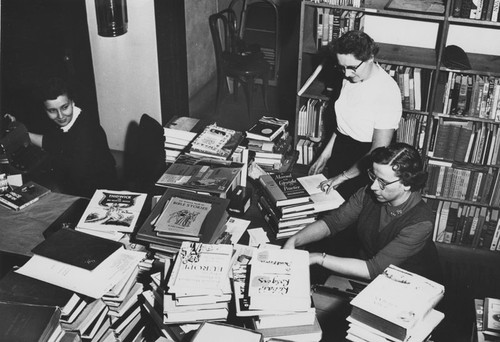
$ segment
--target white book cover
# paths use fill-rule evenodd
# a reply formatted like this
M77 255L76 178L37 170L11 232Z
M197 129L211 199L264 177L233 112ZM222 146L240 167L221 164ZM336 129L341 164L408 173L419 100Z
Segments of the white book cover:
M120 232L131 233L133 232L139 216L148 194L123 191L119 191L98 189L96 190L76 227L92 230L97 230L107 232Z

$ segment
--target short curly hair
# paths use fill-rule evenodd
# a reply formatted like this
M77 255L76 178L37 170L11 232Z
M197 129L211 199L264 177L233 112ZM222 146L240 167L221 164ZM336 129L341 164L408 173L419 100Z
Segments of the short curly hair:
M418 190L424 187L426 183L428 175L426 171L423 170L423 163L419 152L411 145L404 143L394 143L386 147L380 147L373 150L370 155L372 162L385 165L390 165L405 186L410 186L412 191Z
M328 48L333 57L337 54L351 54L357 59L361 61L366 61L373 57L375 57L379 50L379 47L369 35L362 31L356 30L346 32L337 39L330 42Z
M57 99L60 95L66 95L72 101L73 97L72 91L66 80L62 78L58 77L52 77L45 80L41 85L39 89L39 96L41 101L44 102L48 100L53 100Z

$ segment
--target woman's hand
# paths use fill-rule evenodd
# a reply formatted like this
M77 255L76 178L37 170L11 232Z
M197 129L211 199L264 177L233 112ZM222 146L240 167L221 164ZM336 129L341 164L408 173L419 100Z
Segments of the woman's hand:
M322 154L320 154L320 155L310 168L308 174L309 175L313 175L321 173L324 169L329 158L330 157L327 157Z
M317 264L323 266L322 264L323 262L323 254L321 253L311 253L310 252L309 257L310 266Z
M332 189L336 189L339 185L346 181L347 179L341 174L326 180L320 183L319 188L320 186L320 189L328 194Z
M289 238L283 246L282 249L295 249L295 241L292 236L291 238Z

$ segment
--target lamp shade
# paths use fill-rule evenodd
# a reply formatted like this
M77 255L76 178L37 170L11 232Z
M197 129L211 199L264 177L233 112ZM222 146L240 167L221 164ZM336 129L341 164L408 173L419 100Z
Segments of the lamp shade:
M126 33L128 28L128 21L126 0L95 0L96 14L98 29L98 35L105 37L114 37L122 35Z

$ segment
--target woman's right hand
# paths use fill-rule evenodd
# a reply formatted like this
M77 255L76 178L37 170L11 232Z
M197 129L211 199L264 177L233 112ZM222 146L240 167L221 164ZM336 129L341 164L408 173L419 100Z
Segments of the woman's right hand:
M317 160L313 163L309 170L308 175L313 175L321 173L324 169L329 158L330 157L326 157L322 154L321 153Z

